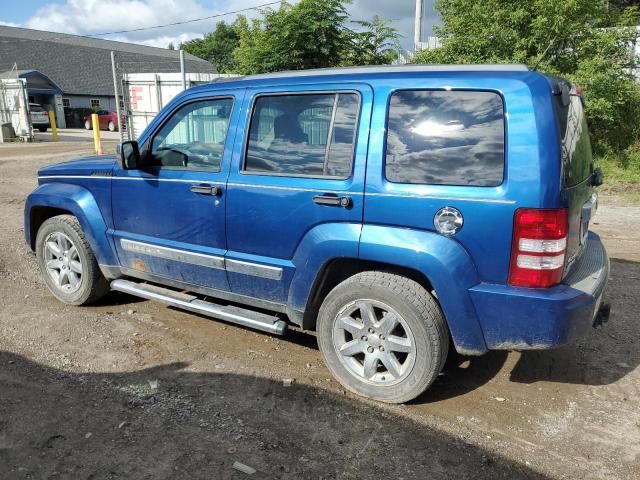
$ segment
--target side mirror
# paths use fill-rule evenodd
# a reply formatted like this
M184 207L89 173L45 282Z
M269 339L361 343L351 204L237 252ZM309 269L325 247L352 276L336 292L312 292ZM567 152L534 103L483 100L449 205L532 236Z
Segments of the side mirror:
M604 176L602 170L599 168L595 168L592 174L591 183L594 186L601 186L604 182Z
M133 169L137 169L141 167L141 158L137 141L125 141L118 145L118 149L120 165L122 169L128 170Z

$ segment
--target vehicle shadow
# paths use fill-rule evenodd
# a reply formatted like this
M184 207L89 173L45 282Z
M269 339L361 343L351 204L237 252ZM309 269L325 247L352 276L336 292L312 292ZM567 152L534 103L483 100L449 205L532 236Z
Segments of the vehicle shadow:
M494 378L500 371L507 360L509 352L505 351L494 351L478 357L469 357L457 354L451 346L450 352L442 372L431 387L424 393L412 401L411 404L426 404L445 400L466 394L479 388Z
M148 301L143 298L112 290L106 296L95 302L91 304L91 306L100 307L119 306L138 303Z
M10 352L0 352L0 478L103 478L194 478L239 479L247 476L232 467L236 461L257 470L251 478L264 479L338 478L351 479L410 478L538 479L547 478L527 467L439 430L412 422L376 406L312 387L295 383L289 387L269 379L238 375L187 371L188 364L175 363L137 371L110 373L71 373L40 364Z
M640 351L638 347L640 340L640 323L637 318L640 307L640 262L612 260L610 279L605 292L605 301L611 305L610 320L598 328L588 330L586 335L576 343L556 350L523 352L510 374L511 381L526 383L541 381L589 385L606 385L618 381L640 365Z

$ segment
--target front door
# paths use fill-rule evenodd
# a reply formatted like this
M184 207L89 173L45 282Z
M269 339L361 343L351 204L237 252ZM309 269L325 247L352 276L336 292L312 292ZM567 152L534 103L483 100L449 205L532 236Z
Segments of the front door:
M121 266L129 275L152 279L159 277L189 284L224 290L228 290L228 283L224 267L224 257L226 250L225 215L226 194L225 187L231 155L232 131L241 97L236 99L238 92L216 93L217 96L197 99L177 107L158 122L159 126L141 142L146 167L141 170L114 170L112 197L114 226L113 238Z
M355 257L363 213L364 176L369 124L373 94L369 85L357 84L314 85L284 86L247 90L243 111L246 116L246 127L237 131L233 161L228 182L227 211L227 233L228 247L226 266L231 289L236 293L282 303L287 302L289 286L296 270L307 268L312 249L316 254L329 243L344 245L341 253Z

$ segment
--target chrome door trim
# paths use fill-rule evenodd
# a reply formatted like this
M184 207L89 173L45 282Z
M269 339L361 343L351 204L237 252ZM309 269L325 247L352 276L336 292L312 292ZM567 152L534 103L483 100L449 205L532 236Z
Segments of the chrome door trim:
M255 184L241 183L229 182L225 185L229 186L245 188L270 189L278 190L297 191L317 193L347 193L351 196L361 196L365 194L362 192L353 192L348 190L348 187L343 189L327 189L319 187L315 188L295 187L293 186L277 185Z
M225 261L227 271L231 272L260 277L273 280L281 280L282 278L283 269L279 267L275 267L237 260L227 259Z
M366 196L377 197L387 197L410 198L438 200L455 201L462 201L490 203L511 204L516 204L515 200L501 199L470 197L443 196L427 194L393 193L369 192L364 192L365 198Z
M224 258L222 257L192 252L166 247L125 239L120 239L121 246L125 251L142 254L174 261L212 268L224 270L225 266Z
M221 185L223 186L227 183L219 181L215 181L208 179L188 179L166 178L162 178L149 176L131 177L103 176L91 175L46 175L42 176L39 176L38 179L46 180L53 179L98 179L140 181L153 181L162 182L185 183L192 183L205 182L210 184Z
M238 260L226 259L223 257L198 253L131 240L125 239L119 239L122 249L129 252L138 253L159 258L206 267L226 270L231 272L260 277L278 281L282 279L283 269L279 267L276 267Z

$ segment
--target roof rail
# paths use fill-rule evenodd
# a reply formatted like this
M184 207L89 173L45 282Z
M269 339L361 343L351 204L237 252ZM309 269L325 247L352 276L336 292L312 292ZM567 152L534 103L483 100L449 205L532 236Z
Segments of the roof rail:
M251 75L241 78L247 80L290 77L324 76L329 75L352 74L386 73L409 72L447 72L458 71L462 72L473 71L481 72L484 71L529 71L529 68L523 64L414 64L410 65L363 66L349 67L337 67L286 71Z

